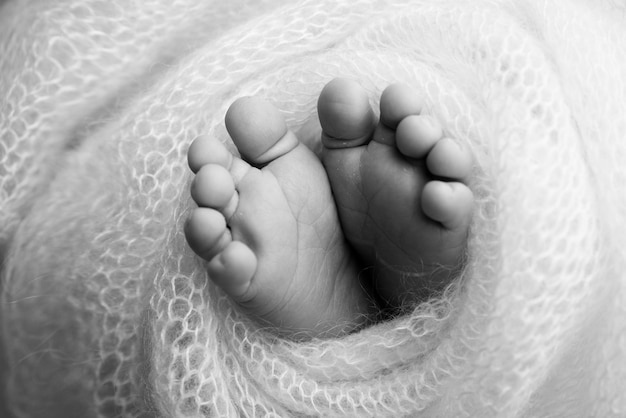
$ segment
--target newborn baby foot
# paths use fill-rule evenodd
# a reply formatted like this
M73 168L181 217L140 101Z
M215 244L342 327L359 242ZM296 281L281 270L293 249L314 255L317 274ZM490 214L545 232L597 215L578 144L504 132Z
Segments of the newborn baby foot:
M365 91L357 83L337 78L326 86L319 97L318 112L323 131L322 138L324 147L323 161L330 179L345 236L365 262L374 267L374 287L384 306L394 312L403 307L408 308L448 286L462 263L473 204L473 195L465 182L471 171L472 159L468 149L456 141L444 136L441 125L432 117L420 114L422 105L417 95L406 86L392 85L382 93L380 106L381 116L377 125Z
M226 127L242 157L233 156L218 139L202 137L193 142L188 153L189 166L196 175L191 187L192 197L199 207L192 212L185 229L186 237L192 249L206 261L209 277L235 301L263 323L295 338L335 336L348 332L365 325L373 304L358 279L358 267L342 233L327 177L319 159L288 130L282 117L274 107L256 98L241 98L232 105L226 115Z

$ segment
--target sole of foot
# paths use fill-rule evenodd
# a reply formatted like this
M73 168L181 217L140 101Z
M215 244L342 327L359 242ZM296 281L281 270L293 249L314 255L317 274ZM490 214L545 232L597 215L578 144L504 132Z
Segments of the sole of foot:
M354 80L336 79L326 85L318 99L318 112L322 128L323 162L329 177L345 236L367 266L373 267L374 288L386 309L393 312L414 307L419 302L441 291L453 280L463 262L474 199L467 183L473 164L471 153L462 143L444 135L442 126L434 117L422 114L423 104L419 97L410 87L398 84L389 86L382 94L380 100L380 120L376 120L365 91Z
M358 278L358 266L354 255L344 239L326 174L320 160L289 131L280 113L271 105L257 98L242 98L233 103L226 114L226 127L241 156L232 155L220 141L214 138L200 137L192 143L188 153L189 166L195 174L190 193L198 206L191 214L185 226L185 234L190 247L207 262L208 277L260 324L271 328L280 334L296 339L342 335L364 326L373 312L373 303Z

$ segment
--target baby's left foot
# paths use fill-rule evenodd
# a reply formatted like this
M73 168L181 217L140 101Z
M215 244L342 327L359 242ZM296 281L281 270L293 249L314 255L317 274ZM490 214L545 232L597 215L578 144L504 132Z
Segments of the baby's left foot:
M324 153L323 161L330 179L344 233L363 260L374 266L374 284L380 298L392 310L409 307L446 287L460 267L466 244L474 196L466 184L471 169L472 159L468 149L453 139L444 137L441 125L436 119L421 114L421 101L407 86L391 85L381 96L381 116L377 126L366 94L357 83L337 78L324 88L318 102L318 111L323 132Z
M344 334L365 325L374 305L358 280L358 266L343 236L326 174L318 158L288 130L280 113L268 103L255 98L244 98L236 101L227 112L226 127L243 158L232 155L217 139L201 137L192 144L188 156L191 169L196 173L191 192L199 207L192 212L185 231L188 242L194 251L207 261L209 277L258 321L292 337L326 337Z

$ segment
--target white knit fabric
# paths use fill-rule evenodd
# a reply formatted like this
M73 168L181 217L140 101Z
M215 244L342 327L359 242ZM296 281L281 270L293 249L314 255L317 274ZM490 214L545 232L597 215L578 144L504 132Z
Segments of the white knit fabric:
M622 0L503 1L489 0L305 0L301 1L187 0L8 0L0 8L0 257L2 294L0 316L0 374L6 387L3 407L15 417L274 417L305 416L393 417L626 417L626 3ZM343 338L297 343L276 338L247 319L208 279L203 263L187 246L181 228L191 207L186 151L193 138L203 133L229 141L222 123L225 110L236 97L255 94L265 97L283 111L291 127L315 149L315 104L321 87L336 75L358 79L371 94L373 104L388 82L406 82L417 88L449 134L469 143L478 163L471 185L477 198L466 269L458 283L444 298L420 307L411 314Z

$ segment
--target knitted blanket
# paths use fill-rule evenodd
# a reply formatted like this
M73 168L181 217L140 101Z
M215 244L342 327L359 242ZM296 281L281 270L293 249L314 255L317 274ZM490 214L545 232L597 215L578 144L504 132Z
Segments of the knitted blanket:
M2 417L288 417L293 416L412 417L626 417L626 3L622 0L503 1L421 0L205 0L7 0L0 7L0 228ZM405 315L341 338L300 342L279 338L248 319L208 278L203 262L187 247L181 228L191 207L186 150L199 134L217 136L232 146L223 126L224 111L237 96L260 95L283 111L291 128L313 149L318 150L316 100L323 85L337 75L358 80L371 94L373 105L386 84L404 81L419 90L427 104L426 111L442 120L446 133L468 143L477 164L471 183L477 201L463 273L444 295L421 305Z

